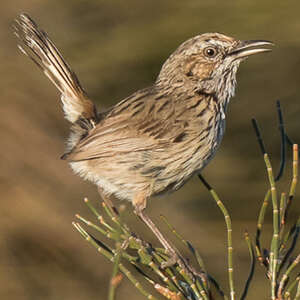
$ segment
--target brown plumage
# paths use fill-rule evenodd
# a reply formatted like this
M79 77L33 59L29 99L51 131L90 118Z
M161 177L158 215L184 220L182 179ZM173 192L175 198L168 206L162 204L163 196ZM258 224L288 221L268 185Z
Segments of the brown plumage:
M155 233L167 249L171 251L170 245L160 234L155 226L143 211L149 197L178 189L194 174L201 171L214 155L221 141L225 128L225 115L229 99L233 96L236 82L236 73L240 62L250 55L271 50L260 47L272 44L267 41L242 41L217 33L208 33L197 36L183 43L165 62L155 83L151 86L135 93L114 106L105 112L99 113L82 88L77 78L48 37L34 22L29 16L22 14L16 21L16 34L20 39L22 51L34 60L60 91L66 118L73 124L68 149L63 158L67 160L75 172L96 184L104 197L115 196L132 202L136 212Z

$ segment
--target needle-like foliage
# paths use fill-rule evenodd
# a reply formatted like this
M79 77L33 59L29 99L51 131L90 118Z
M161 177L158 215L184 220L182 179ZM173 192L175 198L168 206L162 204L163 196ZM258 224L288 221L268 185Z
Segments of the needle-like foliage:
M158 299L187 300L237 299L233 273L233 250L231 216L216 192L201 175L198 176L201 181L207 189L223 214L227 232L227 259L228 295L205 267L209 262L204 263L198 250L177 231L170 223L165 216L160 216L171 232L183 246L187 248L197 264L188 266L192 274L188 274L177 264L170 264L170 255L163 249L159 247L154 247L143 238L134 233L124 221L122 215L122 208L118 210L103 202L101 211L97 209L89 200L85 199L86 204L95 217L96 223L90 222L81 216L76 215L79 222L73 222L74 226L87 241L99 251L102 255L113 263L108 299L112 300L116 298L117 287L125 276L146 299ZM280 194L276 183L282 179L287 162L286 153L286 147L291 142L285 131L280 103L277 101L277 108L281 141L281 160L278 173L274 176L272 164L269 155L266 150L260 129L255 118L252 122L264 160L268 185L257 220L257 227L254 246L248 232L245 232L245 239L250 255L250 268L248 277L239 299L246 300L254 275L256 260L265 270L270 286L270 293L269 298L273 300L290 299L300 299L300 253L295 253L296 245L300 231L300 217L293 226L289 226L288 213L294 198L298 179L298 145L293 143L292 160L292 173L290 186ZM262 237L266 211L272 205L273 234L269 246ZM150 283L153 288L152 292L148 291ZM260 298L266 298L263 294Z

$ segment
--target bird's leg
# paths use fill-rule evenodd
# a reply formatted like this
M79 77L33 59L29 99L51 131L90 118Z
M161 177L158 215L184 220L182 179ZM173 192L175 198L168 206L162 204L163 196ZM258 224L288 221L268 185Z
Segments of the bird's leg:
M116 216L119 216L119 213L117 209L114 205L110 197L105 194L102 188L98 186L98 192L100 196L104 202L108 207L112 213Z
M176 263L189 275L193 278L193 273L194 273L185 258L182 257L177 249L165 238L157 227L144 211L146 206L146 202L147 198L143 195L139 195L133 199L133 205L135 209L134 211L137 216L145 223L157 238L166 250L171 257L168 261L162 264L163 269Z

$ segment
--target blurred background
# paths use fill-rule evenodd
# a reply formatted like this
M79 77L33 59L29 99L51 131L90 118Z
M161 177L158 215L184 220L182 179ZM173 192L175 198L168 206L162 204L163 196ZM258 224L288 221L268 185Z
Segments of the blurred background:
M259 121L275 170L279 168L280 144L275 101L281 99L287 130L293 140L300 142L299 121L300 39L299 1L245 0L238 1L194 0L179 1L97 0L90 1L26 0L2 1L0 15L0 63L1 127L0 222L0 299L105 299L112 265L83 240L71 225L76 212L93 219L82 201L87 196L96 206L100 203L96 188L73 174L67 164L59 159L63 149L70 125L64 120L57 90L32 62L18 51L11 27L13 19L21 12L27 12L47 31L78 76L89 95L102 108L108 107L137 90L153 83L163 62L180 43L195 35L206 32L220 32L242 39L267 39L276 43L273 53L252 57L241 65L239 72L237 93L229 108L225 138L216 156L202 174L214 186L229 210L233 220L236 282L239 293L247 276L249 260L243 236L244 229L254 234L257 215L267 186L265 167L250 122L254 115ZM226 257L226 233L223 217L208 193L198 179L194 178L177 193L152 200L148 207L148 213L165 230L159 219L159 214L165 215L181 234L194 243L204 258L208 271L227 288ZM258 266L255 280L249 298L266 298L268 293L264 271ZM118 290L119 299L143 299L125 279ZM144 234L146 228L132 215L131 206L127 204L126 222L140 234ZM286 190L292 172L288 167L280 187ZM291 216L293 221L299 213L300 204L295 202ZM266 217L266 228L271 229L271 212ZM146 236L156 245L157 241L146 232Z

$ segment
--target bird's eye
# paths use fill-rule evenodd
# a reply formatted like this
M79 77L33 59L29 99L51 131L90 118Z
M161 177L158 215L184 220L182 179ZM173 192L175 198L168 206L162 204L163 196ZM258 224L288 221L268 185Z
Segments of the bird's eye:
M204 49L204 55L207 57L212 58L216 56L218 52L217 53L217 49L213 47L208 47Z

